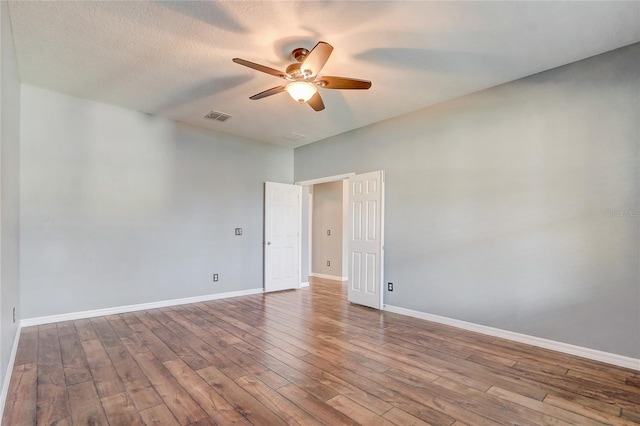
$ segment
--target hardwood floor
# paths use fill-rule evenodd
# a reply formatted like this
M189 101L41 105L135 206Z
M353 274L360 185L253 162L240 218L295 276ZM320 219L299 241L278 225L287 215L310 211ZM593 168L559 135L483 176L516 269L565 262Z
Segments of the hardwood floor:
M243 297L24 328L21 335L2 425L219 425L238 424L270 425L289 424L312 425L457 425L635 425L640 424L640 376L638 372L399 315L379 312L347 303L344 284L316 279L309 289Z

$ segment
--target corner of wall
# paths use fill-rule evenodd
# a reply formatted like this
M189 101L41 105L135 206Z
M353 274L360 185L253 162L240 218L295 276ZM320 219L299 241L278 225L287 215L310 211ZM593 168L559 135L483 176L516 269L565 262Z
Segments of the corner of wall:
M0 395L1 411L4 407L11 375L11 369L20 333L18 323L14 317L14 308L19 308L19 177L20 127L20 100L21 90L17 62L8 6L8 2L0 2L0 207L0 374L2 391Z

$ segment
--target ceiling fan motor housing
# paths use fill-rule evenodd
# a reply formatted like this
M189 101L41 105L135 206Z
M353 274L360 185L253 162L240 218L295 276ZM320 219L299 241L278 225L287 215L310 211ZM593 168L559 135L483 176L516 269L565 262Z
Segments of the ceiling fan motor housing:
M302 73L300 69L301 65L301 61L297 63L293 63L288 66L285 71L287 75L294 79L297 78L303 77Z

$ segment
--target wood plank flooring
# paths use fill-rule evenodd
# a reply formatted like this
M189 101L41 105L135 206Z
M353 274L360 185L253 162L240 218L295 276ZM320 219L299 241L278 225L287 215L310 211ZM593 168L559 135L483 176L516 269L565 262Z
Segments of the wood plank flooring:
M316 279L308 289L242 297L24 328L20 339L2 424L9 426L46 425L332 425L580 425L640 425L640 373L633 371L395 314L375 311L347 303L345 284Z

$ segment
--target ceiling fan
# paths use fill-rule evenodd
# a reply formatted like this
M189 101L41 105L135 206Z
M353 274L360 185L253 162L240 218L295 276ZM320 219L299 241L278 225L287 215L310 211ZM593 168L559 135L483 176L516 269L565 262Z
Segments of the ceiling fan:
M372 86L370 81L341 77L318 75L326 63L333 50L333 46L321 41L310 51L304 48L297 48L292 51L293 58L297 61L288 66L284 72L239 58L233 58L233 62L286 80L288 83L264 91L250 97L254 101L285 91L295 100L300 103L308 103L316 112L325 109L324 103L317 88L334 89L368 89Z

